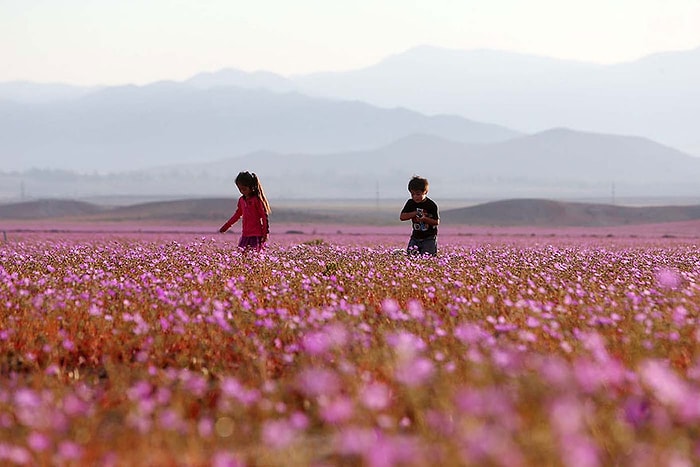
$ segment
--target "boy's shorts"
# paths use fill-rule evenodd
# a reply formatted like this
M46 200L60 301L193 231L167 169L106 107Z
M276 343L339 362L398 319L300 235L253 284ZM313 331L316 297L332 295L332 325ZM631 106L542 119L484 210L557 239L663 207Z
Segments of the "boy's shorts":
M434 236L423 239L418 239L411 237L408 244L407 250L408 254L412 254L414 255L418 254L423 255L425 254L433 256L437 256L437 238L438 237Z

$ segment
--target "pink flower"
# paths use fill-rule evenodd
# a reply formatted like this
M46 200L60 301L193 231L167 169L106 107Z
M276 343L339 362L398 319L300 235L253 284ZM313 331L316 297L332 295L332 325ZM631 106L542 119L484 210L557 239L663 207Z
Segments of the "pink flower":
M663 288L670 289L674 289L678 288L681 284L681 277L677 270L672 269L668 268L658 268L655 273L655 278L659 286Z
M398 436L389 438L380 437L364 456L366 464L372 467L388 467L410 463L422 464L417 458L420 454L417 440L407 437Z
M480 328L479 325L475 324L467 323L469 324L463 324L457 327L454 332L455 337L465 344L475 344L486 338L488 335L488 333Z
M408 312L411 317L417 320L422 320L425 315L421 304L418 300L412 299L407 303Z
M636 428L638 428L645 424L651 418L651 407L648 399L642 397L632 396L625 401L623 408L624 419Z
M127 391L127 396L130 400L135 401L143 400L151 395L153 388L149 382L141 380L136 383L131 387Z
M393 346L399 360L411 360L426 348L425 342L419 337L411 333L404 331L387 335L387 342Z
M606 349L605 342L603 338L598 334L594 332L590 333L585 333L580 336L580 340L585 348L590 351L593 355L596 361L601 362L609 360L609 355Z
M346 343L348 338L348 334L344 326L340 324L329 324L319 331L310 333L305 336L302 341L302 345L305 351L312 355L321 355L334 348L338 348L343 347Z
M300 412L295 412L290 415L289 420L290 425L294 428L298 430L303 430L307 428L309 424L308 417L304 413Z
M640 376L643 382L652 388L657 398L663 403L679 407L683 405L689 395L689 390L685 382L666 365L657 360L648 360L642 363L640 370Z
M218 451L213 455L211 459L211 463L212 467L244 467L245 463L239 459L233 454L229 452L225 451Z
M539 320L532 316L529 316L526 321L526 325L531 328L539 327L541 325L540 324Z
M0 442L0 460L8 460L12 463L20 465L29 465L32 459L30 452L26 449L20 446L9 445Z
M573 434L564 437L560 442L563 465L570 467L596 467L601 465L599 451L594 442L589 437L577 434Z
M585 419L587 412L586 408L579 400L572 396L564 396L552 401L550 408L550 418L552 425L562 437L576 434L582 431L585 426Z
M391 395L390 389L385 384L379 383L372 383L363 388L360 394L360 399L365 407L371 410L381 410L387 407L390 401Z
M346 397L341 396L334 399L321 407L321 417L325 422L333 424L343 423L352 417L354 410L354 406L352 400Z
M683 326L686 322L688 314L688 312L685 307L680 305L674 308L672 317L675 324L679 326Z
M382 301L382 311L388 314L393 314L399 311L400 309L398 302L395 299L387 298Z
M48 436L42 433L37 432L33 432L28 435L27 442L28 446L34 451L41 452L47 449L51 446L51 442Z
M197 431L199 435L204 438L208 438L212 436L214 431L214 425L213 421L209 418L201 418L197 424Z
M69 461L79 459L82 455L82 447L74 442L68 441L62 441L58 447L58 457L63 460Z
M308 396L333 395L340 387L340 382L338 376L332 371L320 368L311 368L302 371L298 376L297 381L300 390Z
M28 389L19 389L15 394L15 403L19 406L24 408L33 409L38 408L41 404L41 399L37 393L32 390Z
M302 346L307 353L314 356L321 355L327 352L330 346L329 342L324 334L320 332L313 332L315 333L310 333L304 336L302 342Z
M420 357L413 360L403 362L395 369L395 376L396 380L408 386L413 387L421 385L428 381L433 375L435 371L434 364L428 359Z
M243 387L234 377L226 377L221 382L220 386L222 394L228 397L237 399L241 403L246 406L247 406L255 402L261 397L257 390L250 390Z
M296 440L297 430L286 420L271 420L264 423L262 429L262 440L266 445L271 447L274 449L281 449L286 447Z
M63 399L63 404L64 410L66 414L73 417L78 416L85 415L87 410L88 406L85 402L73 394L69 394Z
M335 443L339 452L346 455L361 455L368 451L377 440L379 437L378 433L370 429L354 427L349 427L342 430L336 437Z

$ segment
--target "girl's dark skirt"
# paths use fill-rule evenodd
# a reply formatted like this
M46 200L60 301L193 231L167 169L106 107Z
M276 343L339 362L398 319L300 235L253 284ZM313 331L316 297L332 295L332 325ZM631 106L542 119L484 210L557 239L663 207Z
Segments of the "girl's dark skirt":
M263 237L259 236L241 236L238 246L241 248L250 249L255 249L259 250L263 248L264 243L262 242Z

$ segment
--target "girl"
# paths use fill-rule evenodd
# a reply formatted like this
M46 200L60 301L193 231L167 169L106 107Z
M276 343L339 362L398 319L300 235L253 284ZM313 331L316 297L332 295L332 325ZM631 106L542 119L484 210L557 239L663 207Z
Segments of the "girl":
M268 215L271 211L270 207L258 178L255 173L244 172L240 172L235 180L235 184L242 195L238 201L236 210L232 217L218 230L222 233L226 232L239 218L243 217L242 226L242 232L238 247L243 248L253 248L261 251L268 237L269 231Z

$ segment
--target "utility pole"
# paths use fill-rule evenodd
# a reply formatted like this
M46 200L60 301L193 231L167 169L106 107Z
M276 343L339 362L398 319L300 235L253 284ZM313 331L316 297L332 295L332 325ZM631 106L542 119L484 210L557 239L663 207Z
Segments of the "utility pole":
M375 192L376 198L376 208L379 209L380 205L380 199L379 186L379 182L377 179L376 184L376 188Z
M615 182L613 181L611 185L611 201L612 205L615 205Z

